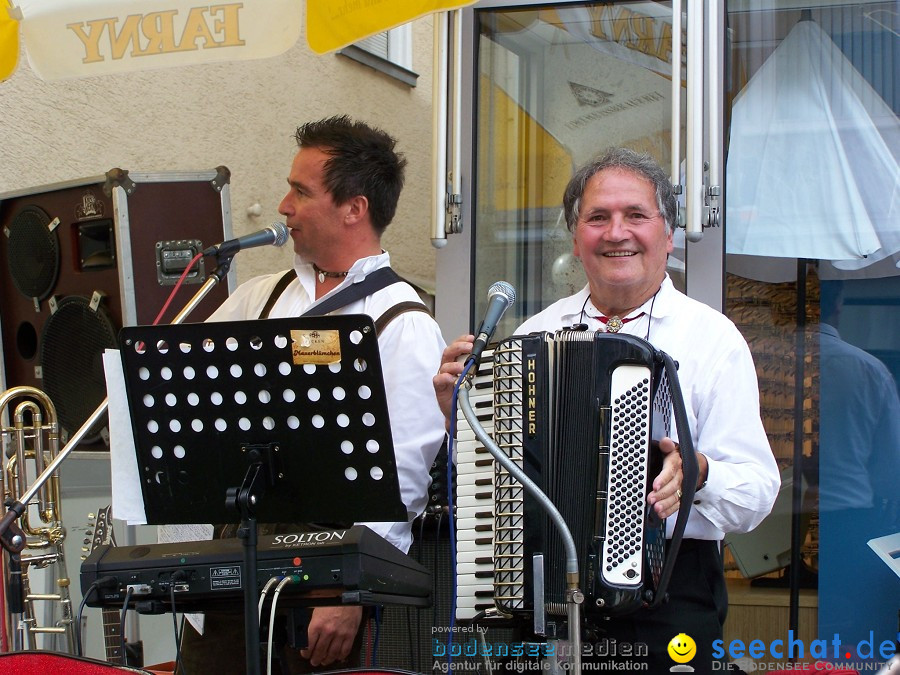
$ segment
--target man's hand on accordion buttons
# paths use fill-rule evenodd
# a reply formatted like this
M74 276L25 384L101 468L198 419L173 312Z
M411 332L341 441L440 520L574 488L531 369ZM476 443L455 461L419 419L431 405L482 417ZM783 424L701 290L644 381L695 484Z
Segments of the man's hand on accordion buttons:
M466 357L472 352L475 335L462 335L446 347L443 353L440 367L438 372L433 378L433 385L437 400L446 420L449 420L452 407L452 395L457 381L463 370Z
M680 494L683 477L681 457L677 445L671 438L665 437L659 443L660 450L664 454L663 467L659 474L653 481L653 488L648 497L649 504L653 506L655 512L661 518L665 518L679 510Z

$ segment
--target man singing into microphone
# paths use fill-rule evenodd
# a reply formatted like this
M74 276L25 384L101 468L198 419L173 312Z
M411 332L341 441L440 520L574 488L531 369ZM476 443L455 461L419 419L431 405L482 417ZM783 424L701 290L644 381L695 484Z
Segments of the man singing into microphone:
M604 636L622 643L648 645L650 673L668 672L673 663L666 650L671 640L683 632L692 638L698 650L690 665L698 674L726 668L724 663L712 664L712 642L721 639L727 604L720 545L725 533L751 530L771 511L779 485L779 473L760 419L757 378L748 346L735 326L723 315L677 291L666 273L667 256L672 250L677 203L667 175L652 158L626 149L613 149L580 169L568 184L563 199L565 220L589 283L580 292L556 302L521 325L514 334L553 330L584 323L589 330L627 333L643 338L675 359L699 468L697 491L669 586L669 601L659 607L608 621ZM680 460L670 439L659 443L666 456L662 472L654 479L649 501L660 516L668 516L677 509L681 482ZM473 336L461 336L447 348L433 386L445 414L449 414L453 387L464 366L457 359L471 352Z
M298 147L287 181L290 187L279 207L289 229L295 253L293 270L257 277L240 286L209 319L227 321L298 316L337 295L341 303L335 314L368 314L375 320L402 500L410 513L420 514L426 506L429 471L445 435L443 417L433 395L429 380L439 366L444 343L439 329L410 285L395 277L394 282L378 289L367 276L390 265L389 255L381 247L381 235L393 219L403 184L406 159L394 150L395 140L384 132L342 115L304 124L295 131ZM307 649L282 651L281 673L291 673L356 665L361 641L362 608L357 606L315 607L309 620ZM240 608L233 614L207 613L203 636L186 626L183 653L186 674L241 673L245 667L243 615ZM411 545L411 522L363 523L406 553ZM343 300L343 291L354 287L372 289L364 298ZM296 530L297 526L260 526L260 534Z

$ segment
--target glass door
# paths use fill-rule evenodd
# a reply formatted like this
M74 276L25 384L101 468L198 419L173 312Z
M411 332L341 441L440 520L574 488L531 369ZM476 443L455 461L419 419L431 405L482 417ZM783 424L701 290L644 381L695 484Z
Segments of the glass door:
M869 655L878 660L878 645L897 638L900 583L896 573L900 506L896 478L900 473L900 405L896 389L900 371L900 135L898 74L900 16L897 2L760 2L727 1L728 61L725 97L728 141L725 180L726 314L738 325L751 346L759 375L763 420L774 452L783 469L778 525L767 539L756 534L730 538L738 558L764 563L745 571L759 585L789 585L815 609L818 637L842 644L838 659L854 662ZM816 632L801 621L800 630L807 639ZM874 639L874 651L860 644Z
M552 7L517 7L475 12L475 91L473 223L475 317L486 307L486 289L499 278L514 284L518 298L496 333L509 334L522 321L555 300L581 288L587 282L573 253L571 236L561 218L562 192L576 167L610 146L623 145L652 154L665 168L671 165L672 71L672 9L664 2L558 4ZM670 262L670 272L679 286L684 286L683 235Z

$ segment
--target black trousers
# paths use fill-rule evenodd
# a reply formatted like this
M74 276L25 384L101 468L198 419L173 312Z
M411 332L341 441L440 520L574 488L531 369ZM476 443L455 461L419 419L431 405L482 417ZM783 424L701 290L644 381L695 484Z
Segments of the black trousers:
M186 621L181 645L182 666L178 671L179 675L204 675L214 673L218 675L241 675L246 673L246 656L243 612L220 612L206 612L204 631L202 636ZM325 666L314 667L300 655L300 650L289 645L285 620L278 621L273 636L273 672L277 675L290 675L360 667L361 650L370 612L365 609L353 646L346 660ZM265 673L267 660L266 645L262 645L260 650L261 662L260 672ZM299 610L306 613L312 610Z
M713 640L723 640L723 627L727 612L727 592L723 570L723 561L718 542L692 539L682 541L668 589L668 601L652 611L644 609L627 616L606 621L600 628L597 645L584 644L586 649L593 648L595 655L585 655L584 661L617 661L648 663L648 668L643 672L668 673L671 667L677 665L668 654L668 643L681 632L693 638L697 648L697 655L687 663L699 675L715 672L722 673L728 669L724 662L714 666L712 651ZM627 644L633 653L641 652L646 644L647 656L622 656Z
M234 611L206 612L204 630L202 637L187 621L181 643L181 658L183 666L178 671L179 675L203 675L213 672L217 675L242 674L246 672L246 659L243 605L241 600ZM289 628L296 618L307 623L310 610L298 610L288 622L288 610L278 612L273 634L273 674L286 675L358 667L360 663L360 652L370 613L369 608L364 608L361 623L348 658L344 661L325 666L314 667L300 655L300 649L292 647L293 640ZM258 536L294 532L308 532L341 527L341 525L289 524L258 524ZM236 536L237 525L218 526L215 538L227 538ZM261 672L266 673L267 645L262 645L260 650Z

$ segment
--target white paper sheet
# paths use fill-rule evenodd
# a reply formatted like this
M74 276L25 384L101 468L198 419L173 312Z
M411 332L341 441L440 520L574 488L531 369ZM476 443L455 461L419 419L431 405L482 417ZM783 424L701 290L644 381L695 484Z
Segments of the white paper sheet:
M113 517L124 521L129 525L147 524L144 506L130 415L126 393L123 369L119 350L107 349L103 354L109 409L110 455Z
M109 405L110 458L111 468L113 517L124 521L129 525L142 525L147 523L141 487L139 470L120 354L118 350L106 349L103 356ZM200 524L161 525L157 530L158 543L208 540L212 538L214 528L210 525ZM187 618L199 633L203 635L203 614L188 614Z

